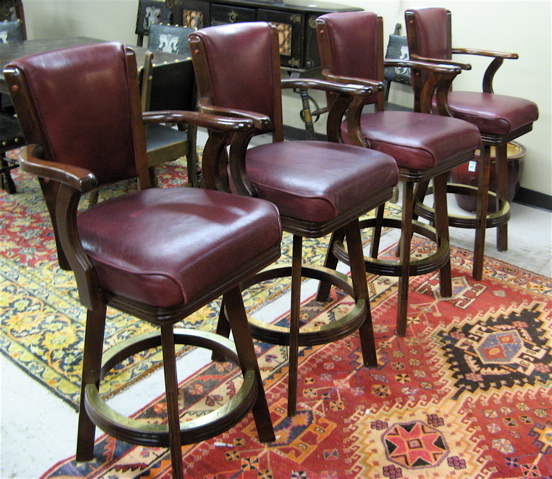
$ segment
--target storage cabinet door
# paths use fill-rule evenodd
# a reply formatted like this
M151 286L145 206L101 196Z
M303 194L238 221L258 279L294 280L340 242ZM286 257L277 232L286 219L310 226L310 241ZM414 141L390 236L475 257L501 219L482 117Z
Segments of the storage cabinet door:
M280 54L281 64L283 68L302 69L305 67L303 38L305 15L300 13L287 12L263 9L258 9L257 20L269 22L275 25L279 31L280 45Z
M213 3L211 6L211 26L226 24L230 23L247 22L256 21L256 9L248 8Z
M190 28L199 29L210 25L210 2L202 0L187 0L183 2L167 2L167 4L171 3L171 9L173 13L173 18L172 23Z

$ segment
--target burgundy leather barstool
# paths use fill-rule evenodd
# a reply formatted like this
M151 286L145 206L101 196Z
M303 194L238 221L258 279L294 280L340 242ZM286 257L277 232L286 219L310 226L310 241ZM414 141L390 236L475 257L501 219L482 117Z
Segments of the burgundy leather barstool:
M249 22L205 28L189 35L190 45L200 93L199 110L254 120L255 128L251 133L244 135L241 148L236 148L238 133L230 150L230 165L234 190L238 194L262 198L273 202L279 209L284 230L293 235L292 265L275 268L259 275L247 284L273 278L291 276L291 316L289 328L281 328L250 318L254 338L273 344L289 345L288 415L294 415L297 409L298 346L311 346L337 341L359 329L364 365L377 365L358 217L388 200L398 179L397 168L393 158L383 153L330 141L284 141L281 88L318 88L332 90L340 95L329 115L328 136L338 140L340 119L351 100L351 95L365 95L372 90L307 79L281 79L278 31L276 27L264 22ZM349 293L355 301L355 307L344 317L325 325L300 328L300 306L301 276L327 281ZM331 233L346 236L349 250L352 281L333 270L303 263L302 238L319 238ZM252 135L273 134L273 142L247 149ZM206 185L212 181L205 176Z
M218 131L223 137L252 126L245 120L228 119L190 112L141 112L135 54L118 43L103 43L45 53L20 59L7 66L5 77L28 144L21 156L21 168L39 177L65 257L76 278L80 300L87 311L77 449L77 461L93 460L95 426L118 439L135 444L170 448L173 477L183 478L182 445L202 441L226 431L252 410L261 442L269 442L275 439L239 285L280 256L281 227L278 210L270 202L211 190L191 188L150 188L144 122L184 122ZM180 424L175 343L207 348L237 364L243 372L243 386L228 403L206 415ZM100 382L112 367L145 349L162 348L168 421L156 423L124 417L107 405L99 393ZM234 343L216 334L190 329L174 329L175 324L223 294L228 318L233 331ZM103 352L104 332L108 305L159 328L124 341ZM81 195L106 185L137 177L140 190L103 201L79 214L78 207Z
M477 49L452 48L451 12L443 8L407 9L405 16L409 49L411 58L442 63L451 60L453 54L469 54L493 58L484 75L482 92L451 91L448 96L449 109L453 116L473 124L479 129L483 147L478 161L479 171L478 187L472 187L465 185L449 185L447 191L458 194L464 194L476 197L476 208L475 217L468 217L464 215L450 216L449 221L451 226L475 229L473 277L478 280L482 279L485 248L485 236L487 228L497 227L497 249L502 252L508 249L507 232L507 223L510 217L510 210L508 200L508 188L507 143L531 131L533 123L538 119L538 107L534 102L516 97L494 94L492 82L495 74L505 59L518 59L518 54L495 52ZM493 196L497 204L493 213L488 212L491 157L490 147L496 147L497 192ZM420 90L428 77L419 71L413 84L415 92ZM433 210L420 203L417 210L420 215L429 219L433 219ZM469 65L452 62L466 69L471 69Z
M446 96L450 83L460 69L419 63L418 67L427 69L432 76L418 102L423 112L384 111L384 67L395 66L412 67L409 61L383 60L383 19L374 13L363 11L327 14L317 18L317 32L324 78L342 83L365 84L373 85L377 92L365 103L372 104L375 111L363 113L360 107L356 111L360 119L350 118L341 126L347 141L389 154L396 160L403 185L402 220L385 219L383 206L379 208L377 218L361 222L362 228L375 226L371 255L365 258L366 271L375 274L399 277L399 286L397 320L397 335L406 335L409 277L440 270L440 293L444 298L452 295L447 203L445 188L449 173L453 168L474 158L475 150L481 145L477 128L467 122L442 116L430 115L430 99L436 91L439 99L439 108L446 110ZM435 229L414 220L414 187L430 180L434 181L436 214ZM382 225L401 229L398 262L377 259ZM436 241L436 251L431 256L418 260L410 260L411 240L414 232ZM336 256L329 265L334 265L338 258L344 261L348 260L346 252L338 246Z

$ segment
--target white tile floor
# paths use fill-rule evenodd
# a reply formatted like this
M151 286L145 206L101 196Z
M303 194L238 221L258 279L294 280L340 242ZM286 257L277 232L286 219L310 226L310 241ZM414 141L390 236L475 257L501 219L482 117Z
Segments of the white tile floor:
M77 416L74 410L58 398L54 396L0 354L0 375L1 393L0 397L1 417L0 466L0 478L32 479L38 477L57 462L74 454L76 438ZM497 252L494 243L495 239L494 230L487 235L486 255L552 277L552 213L543 210L512 204L512 217L509 224L509 251L501 253ZM152 389L144 381L115 398L118 407L122 412L132 412L153 398L141 396ZM451 229L451 243L469 249L473 249L473 231L456 229ZM150 377L148 381L156 381L156 377ZM455 208L454 199L449 207ZM185 377L184 370L178 377Z

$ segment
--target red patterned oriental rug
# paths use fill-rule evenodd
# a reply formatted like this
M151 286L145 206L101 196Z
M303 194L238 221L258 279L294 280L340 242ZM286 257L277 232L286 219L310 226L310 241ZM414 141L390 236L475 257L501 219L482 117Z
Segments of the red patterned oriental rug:
M301 350L298 413L292 418L286 416L287 373L286 348L256 343L277 438L273 444L259 444L251 415L233 429L217 438L182 448L186 478L228 479L431 478L501 478L552 478L552 280L488 258L483 282L471 279L472 252L454 248L453 255L454 298L445 300L438 295L438 275L419 276L411 281L408 333L403 339L394 335L397 292L394 280L382 277L369 278L380 366L372 369L362 366L359 342L356 335L332 344ZM165 449L134 447L105 436L97 440L94 462L77 464L72 457L52 467L42 478L170 478L170 460ZM225 363L210 364L184 381L181 390L186 416L196 416L217 407L236 390L235 370ZM350 298L335 294L330 303L322 305L311 300L305 301L303 322L327 322L351 306ZM162 421L163 402L162 396L136 415ZM422 241L417 248L418 252L427 247Z

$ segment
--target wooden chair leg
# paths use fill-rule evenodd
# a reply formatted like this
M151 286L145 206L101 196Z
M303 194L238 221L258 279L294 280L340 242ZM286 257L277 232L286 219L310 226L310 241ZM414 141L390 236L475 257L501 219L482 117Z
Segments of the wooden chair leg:
M474 253L474 259L472 277L478 281L482 279L485 246L486 224L486 220L488 212L488 208L490 172L490 145L483 145L481 149L481 154L479 160L479 169L478 188L476 210L476 223Z
M500 211L500 202L508 200L508 170L507 143L496 147L495 162L496 160L497 196L497 202L496 211ZM506 251L508 248L508 227L507 223L497 226L497 251Z
M364 262L364 257L359 223L358 218L347 225L346 232L347 242L351 272L351 276L354 290L355 300L366 300L366 318L359 330L364 365L370 367L377 367L377 358L375 341L372 320L369 294L367 284L367 279Z
M301 287L302 245L302 237L298 235L293 235L292 267L291 286L290 332L289 357L288 361L289 365L288 402L288 416L293 416L296 412L298 381L298 359L299 339L300 317Z
M1 173L1 181L2 187L8 194L12 194L16 193L16 187L14 182L11 176L11 172L9 171L13 168L9 164L5 157L1 157L0 160L1 165L0 169Z
M345 234L343 229L332 232L326 253L324 267L335 270L338 264L338 260L333 251L334 243L343 241ZM317 293L316 300L320 302L324 302L328 301L329 294L332 286L330 282L326 281L321 281L319 285Z
M267 401L257 360L254 348L253 341L244 307L242 295L239 288L235 288L224 295L224 301L227 311L227 317L230 323L237 352L242 370L254 370L256 376L258 387L257 399L252 411L253 413L259 438L261 442L271 442L275 440L274 432L271 420Z
M448 218L447 195L447 190L448 172L433 178L435 206L435 225L437 232L437 243L439 248L444 241L449 242L449 229ZM452 297L452 284L450 254L449 253L449 260L440 269L440 293L442 297Z
M370 257L375 259L378 257L381 235L382 228L385 210L385 204L381 204L377 209L375 223L372 234L372 239L370 249Z
M230 324L228 320L228 315L226 311L226 302L223 296L220 307L218 320L216 329L216 333L227 338L231 337L230 336L231 330ZM226 359L222 353L213 350L211 357L212 360L216 362L221 362Z
M85 331L81 392L79 410L78 431L76 457L77 461L88 461L93 460L95 433L96 427L86 412L85 401L85 389L87 384L99 384L106 317L106 308L103 307L96 310L88 310Z
M178 381L177 376L174 332L172 324L161 325L162 352L163 358L163 366L165 382L165 389L167 405L170 450L173 478L180 479L184 478L183 470L182 449L180 427L180 420L178 400Z
M411 240L413 232L412 224L414 195L412 182L406 181L404 185L402 211L402 228L400 241L399 254L401 261L402 268L398 286L398 297L397 336L405 336L407 325L408 299L410 271L410 256Z

